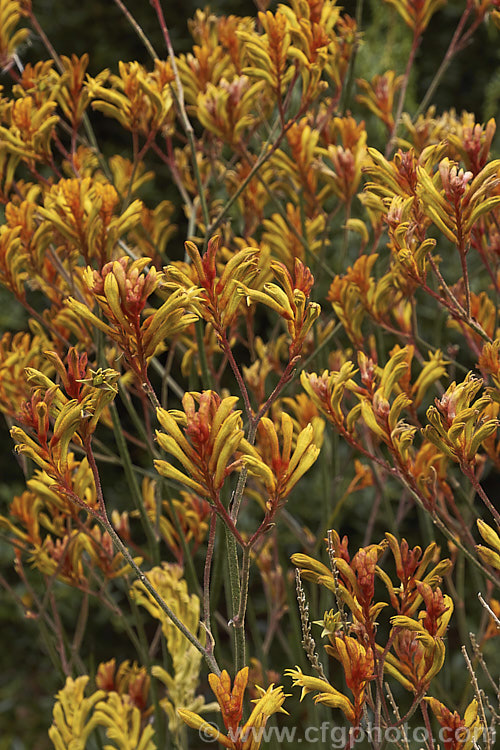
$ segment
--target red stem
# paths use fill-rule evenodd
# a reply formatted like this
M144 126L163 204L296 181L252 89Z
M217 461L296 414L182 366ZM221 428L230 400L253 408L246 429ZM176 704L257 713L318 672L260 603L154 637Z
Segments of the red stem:
M421 30L415 27L410 53L404 75L403 82L398 102L398 106L394 120L394 124L387 146L385 154L386 158L388 158L395 141L397 129L401 118L411 71L415 58L416 53L419 47L421 40Z
M211 634L210 611L210 575L214 549L217 514L214 508L211 511L211 516L207 549L207 553L205 561L204 574L203 600L204 612L204 622L207 633ZM209 637L209 643L211 643L211 639Z
M498 527L500 530L500 514L494 506L478 480L472 468L466 465L461 464L461 469L465 475L471 482L474 488L479 496L493 516Z

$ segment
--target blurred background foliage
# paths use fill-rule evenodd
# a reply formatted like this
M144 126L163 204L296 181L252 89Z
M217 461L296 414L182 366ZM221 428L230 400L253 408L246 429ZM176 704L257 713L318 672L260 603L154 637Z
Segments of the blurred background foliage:
M23 593L12 567L12 548L0 540L0 568L11 593L0 588L0 625L3 643L0 676L0 750L44 750L51 747L47 734L52 705L52 695L61 687L63 678L51 658L50 643L35 643L41 636L36 622L19 629L20 609L16 606L15 597ZM119 60L136 60L149 65L148 54L113 0L90 0L69 4L63 0L32 0L35 14L57 52L64 55L90 53L89 74L94 75L105 68L116 69ZM497 31L486 25L478 30L469 47L451 63L432 102L439 113L450 108L474 112L479 122L498 116L500 99L500 48ZM368 0L363 4L362 43L356 61L355 77L369 78L392 68L400 75L404 70L411 43L411 34L394 10L377 0ZM433 18L419 51L410 81L405 110L412 112L418 107L443 57L466 0L450 0ZM185 0L182 4L164 1L164 11L176 53L187 52L192 44L186 22L201 5L197 0ZM8 426L3 423L0 434L3 449L0 453L0 501L2 508L16 494L22 492L21 474L13 455ZM108 641L113 638L113 656L127 658L125 648L122 655L115 636L101 627L98 605L94 605L90 616L92 640L86 647L94 659L94 667L109 656ZM166 56L160 31L151 5L143 0L128 0L126 4L160 54ZM103 152L128 154L130 145L113 122L92 113ZM0 332L24 329L27 317L5 291L0 288ZM362 535L361 522L369 516L370 500L368 491L357 495L357 517L349 518L340 507L335 521L347 534L351 530ZM209 6L216 14L256 15L257 9L251 0L213 0ZM34 34L19 52L23 63L48 58L40 39ZM351 107L356 117L365 119L374 147L384 142L384 133L376 131L379 125L353 101ZM80 603L80 593L62 584L57 584L55 590L70 614ZM356 0L340 3L354 17L357 7ZM290 515L303 500L297 497L289 505ZM312 600L312 612L321 608L321 604ZM253 608L259 604L251 599L250 618L254 615ZM179 230L178 247L182 248L183 232ZM165 185L165 198L174 196ZM115 491L119 492L120 477L116 477ZM3 74L1 84L8 86L8 78ZM322 488L311 487L312 496ZM401 533L412 531L401 527Z

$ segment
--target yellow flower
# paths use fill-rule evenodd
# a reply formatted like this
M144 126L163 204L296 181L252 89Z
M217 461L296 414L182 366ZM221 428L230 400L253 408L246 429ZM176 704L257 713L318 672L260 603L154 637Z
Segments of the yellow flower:
M349 698L325 681L319 678L304 675L299 667L295 669L289 669L285 671L285 675L292 677L293 685L302 687L301 700L309 693L315 691L317 694L314 699L317 704L318 702L333 708L340 708L349 722L354 725L356 719L354 707Z
M441 6L445 4L446 0L412 0L384 0L394 6L405 22L413 31L415 37L420 36L427 27L432 16Z
M156 431L158 443L162 449L174 456L184 469L181 471L166 461L160 460L155 461L155 467L161 475L180 482L203 497L214 501L226 478L239 464L233 460L234 453L239 450L244 435L240 410L233 411L238 399L232 396L222 399L213 391L185 393L182 401L183 411L169 411L159 408L157 412L158 420L164 432Z
M278 435L274 421L264 416L259 423L257 441L257 450L248 453L243 460L250 472L260 478L269 493L268 510L274 510L278 503L287 496L299 480L314 463L319 456L321 436L311 423L299 432L295 440L295 445L293 449L294 435L294 427L292 418L283 411L281 418L282 449L280 450Z
M485 547L484 545L477 545L476 549L482 560L487 564L500 571L500 537L493 529L480 519L478 519L477 524L480 534L489 547Z
M249 288L243 284L239 284L239 294L245 297L248 305L259 302L267 306L279 314L285 320L291 341L289 347L289 355L291 360L299 355L305 338L322 311L317 303L308 301L312 290L314 279L308 267L296 258L293 276L281 262L271 261L271 269L281 283L281 287L272 282L265 283L262 291Z
M442 729L442 736L446 747L450 746L450 750L472 750L473 747L477 747L476 741L480 738L484 728L478 715L478 704L476 698L469 704L465 711L463 720L455 710L453 713L442 703L433 697L427 697L423 699L427 701L431 709Z
M462 383L453 382L442 397L435 401L436 406L431 406L427 411L427 418L430 423L423 430L424 436L433 443L448 456L466 468L475 462L477 453L483 442L497 430L500 421L489 416L488 409L492 398L488 395L483 395L474 401L484 382L470 371Z

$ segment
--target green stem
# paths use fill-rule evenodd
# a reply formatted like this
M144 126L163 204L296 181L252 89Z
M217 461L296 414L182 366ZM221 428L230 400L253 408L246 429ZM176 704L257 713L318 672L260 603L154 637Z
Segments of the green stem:
M236 380L244 402L246 415L251 424L253 420L253 412L247 388L239 368L235 360L225 331L219 331L219 335L221 340L222 347L225 353Z
M470 316L467 313L445 281L430 253L427 256L431 267L443 289L451 302L451 305L447 302L425 284L421 287L427 291L439 302L445 305L447 310L457 319L461 320L479 335L485 342L492 343L491 339L478 323Z
M230 624L234 626L234 649L235 671L238 672L245 666L245 639L244 628L234 621L239 611L241 593L239 563L238 560L237 547L235 538L226 527L225 532L226 536L227 558L229 579L231 606L231 617Z
M244 628L245 617L248 600L248 590L250 566L250 545L247 545L243 551L241 573L241 589L239 605L237 614L233 619L233 625L236 627Z

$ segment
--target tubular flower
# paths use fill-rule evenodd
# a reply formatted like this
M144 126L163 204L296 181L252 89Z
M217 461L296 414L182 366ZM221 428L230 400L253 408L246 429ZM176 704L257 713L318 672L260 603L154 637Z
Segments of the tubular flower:
M353 694L354 701L355 725L359 724L362 714L365 701L365 695L367 683L374 679L374 657L371 647L362 644L352 637L345 635L330 638L331 645L324 648L342 664L347 686Z
M234 411L238 398L233 396L222 399L213 391L204 391L200 393L194 392L185 394L182 401L183 411L158 409L157 414L158 420L164 432L157 431L156 435L160 447L177 459L183 468L183 472L164 460L155 460L155 467L161 475L180 482L198 494L214 502L227 476L240 465L242 461L232 460L234 453L239 450L244 435L240 410Z
M13 87L13 93L20 98L29 95L33 97L37 105L40 106L47 101L57 99L60 91L61 82L61 78L57 72L53 69L54 65L54 60L39 60L33 64L27 63L22 71L17 83ZM29 1L23 2L24 10L29 12Z
M29 30L25 28L18 29L17 27L23 14L22 7L22 3L17 0L1 0L0 5L0 68L6 69L10 66L12 58L15 53L17 47L23 43L29 35Z
M254 700L255 705L247 721L241 726L244 693L248 682L248 667L244 667L235 677L232 688L230 676L224 669L220 676L209 674L209 683L217 699L227 732L226 736L194 712L184 709L179 709L178 714L188 726L201 731L213 741L217 741L222 745L230 750L259 750L264 736L263 731L270 716L277 712L286 713L282 706L286 697L281 686L276 688L272 685L265 690L256 685L256 690L261 696Z
M314 283L314 279L308 267L304 266L299 259L295 259L294 277L281 262L271 261L271 267L275 275L281 283L281 287L271 282L264 284L263 291L251 289L241 283L239 287L239 294L245 297L248 305L252 303L261 303L272 309L280 315L286 323L291 341L289 347L289 354L291 361L299 355L305 338L322 311L317 303L308 301Z
M431 697L423 698L428 704L442 729L443 743L444 750L472 750L473 747L477 747L476 741L480 738L483 732L484 728L478 715L478 704L475 698L466 708L463 719L455 710L453 713L442 703L436 699Z
M246 60L247 52L244 44L237 36L239 30L253 32L254 22L252 18L231 16L218 18L208 10L197 9L193 20L188 21L189 28L195 42L192 51L185 55L180 55L177 59L177 64L186 99L189 104L195 105L199 93L206 90L208 83L217 85L221 78L226 77L229 81L236 74L241 74L243 65Z
M343 363L339 371L330 372L326 370L319 376L315 373L302 372L300 377L302 386L317 408L326 415L329 421L339 428L344 427L344 415L341 406L345 391L354 389L358 386L352 377L357 371L351 361Z
M355 620L363 631L369 634L373 634L377 618L381 610L387 605L383 602L373 602L375 575L378 569L377 564L387 545L385 541L378 545L374 544L359 549L351 561L347 548L347 537L341 542L337 532L333 530L333 557L338 575L337 580L332 571L321 563L306 555L300 553L292 555L292 563L299 568L302 577L324 586L337 595L349 608Z
M487 164L492 142L496 129L496 122L492 117L486 125L475 122L475 117L473 113L463 112L460 117L454 117L452 113L448 113L449 123L447 129L446 138L456 151L458 156L465 164L468 170L472 171L475 177Z
M8 104L7 117L8 127L0 126L0 154L4 153L12 158L12 164L7 171L8 176L12 175L19 159L32 164L36 162L51 160L51 143L59 117L54 112L58 103L49 100L39 107L32 96L25 96L20 99L13 100Z
M286 152L285 148L277 149L270 160L270 166L273 172L273 180L275 188L278 187L288 194L293 203L287 205L287 218L293 218L292 212L294 207L299 220L300 215L294 205L297 192L301 192L304 203L304 213L308 218L315 217L318 213L318 175L316 167L316 159L318 151L319 130L311 128L306 117L291 126L286 135L290 153ZM302 243L295 238L295 244L303 248ZM300 224L297 228L301 235L302 231Z
M437 349L434 353L428 352L429 359L422 362L422 368L417 378L411 387L411 394L414 407L420 406L428 389L441 378L447 374L446 366L450 362L444 359L441 350ZM411 348L411 353L413 357L413 348Z
M365 184L365 192L359 197L367 209L376 231L382 231L384 221L394 226L394 221L397 216L397 222L410 222L418 243L422 243L425 238L425 232L431 221L417 195L421 179L419 169L425 170L431 180L436 162L446 153L446 142L432 144L426 147L417 155L412 147L407 151L398 149L390 162L375 148L366 149L372 163L367 160L363 170L370 180ZM394 217L394 210L397 205L402 214ZM398 204L393 205L394 198L398 199Z
M304 675L299 667L295 669L289 669L285 671L285 675L290 676L293 681L293 685L302 687L301 700L309 693L313 691L317 693L313 701L321 703L332 708L339 708L344 714L347 720L354 726L357 719L355 709L350 699L345 695L332 686L326 681L319 678Z
M154 71L148 73L143 66L136 62L126 63L119 61L119 75L110 75L106 69L95 78L88 77L86 87L94 109L101 111L107 116L118 120L125 129L144 134L150 142L153 136L173 120L173 99L170 86L174 78L170 64L156 59ZM109 83L109 88L104 85Z
M386 537L396 565L396 572L400 585L394 586L388 575L378 565L376 570L377 574L382 580L386 586L390 597L392 607L401 615L412 616L421 604L423 600L417 584L422 583L434 589L438 586L444 576L453 567L450 559L444 559L435 564L430 571L426 572L428 566L432 564L438 549L435 543L430 544L424 551L418 546L411 550L405 538L399 544L397 540L392 534L386 532Z
M119 747L125 750L156 750L157 747L153 739L154 735L154 729L152 725L147 723L144 727L140 710L130 700L128 695L120 695L115 692L110 692L107 696L106 700L102 700L95 705L93 719L97 725L105 727L107 737L117 743Z
M241 671L236 674L232 688L230 676L225 669L221 674L220 677L214 674L209 674L209 680L210 686L220 706L225 727L235 735L243 713L243 702L245 690L248 682L248 667L244 667Z
M30 563L49 574L57 572L61 579L80 586L85 580L82 554L86 544L89 549L89 558L96 550L85 536L90 530L81 525L82 536L73 533L72 526L75 510L64 494L58 494L57 485L47 473L36 470L32 478L27 482L28 490L13 499L9 508L9 517L0 515L0 526L9 531L14 547L30 555ZM68 461L69 487L90 509L97 509L95 486L90 468L86 459L81 462L75 461L73 455L69 454ZM97 555L90 562L95 563Z
M343 74L343 63L340 52L343 41L342 37L345 30L345 22L340 16L341 9L336 6L335 0L328 0L317 5L302 4L293 0L290 7L282 4L278 7L287 19L293 43L289 49L289 57L296 61L302 75L302 92L301 107L317 97L321 93L324 78L330 79L339 88Z
M370 255L361 255L348 270L345 274L335 276L330 286L327 298L345 329L346 333L358 349L362 349L364 339L362 331L362 323L367 313L377 324L390 324L390 315L396 313L402 297L402 290L398 287L394 273L390 272L377 279L371 274L379 255L374 253Z
M387 654L384 669L396 679L407 689L417 694L425 692L433 678L442 668L445 658L445 645L443 640L453 609L453 602L449 596L443 595L438 587L433 591L429 585L418 582L417 588L425 604L425 610L420 611L417 620L404 615L397 615L391 618L394 636L393 649L396 656L391 653Z
M85 697L85 689L89 680L87 674L74 680L68 677L64 688L58 692L53 712L53 723L49 730L49 736L56 750L64 750L68 748L86 748L87 741L94 729L101 726L106 728L106 737L123 750L156 750L156 745L153 740L154 730L150 724L145 723L145 702L147 698L149 678L144 667L129 666L129 662L122 663L115 678L115 663L113 659L108 663L99 665L96 680L98 688L91 696Z
M88 572L100 571L107 580L128 575L131 569L120 553L115 552L110 536L88 517L85 521L78 517L81 506L97 513L99 509L93 476L87 460L75 461L73 455L68 454L68 470L66 476L55 481L47 472L37 470L27 484L29 489L13 499L9 509L10 517L0 516L0 527L8 530L14 548L26 555L31 565L44 575L53 577L87 592L91 590L92 577ZM69 491L81 501L78 506L68 498ZM135 564L141 564L142 557L134 557Z
M55 705L53 711L53 722L48 734L56 750L64 750L74 743L78 743L78 746L84 748L88 738L96 726L96 722L91 715L95 706L105 695L105 690L98 690L88 697L83 697L89 679L88 675L83 675L74 680L67 676L65 687L57 693Z
M425 285L430 266L429 257L437 242L432 238L428 238L420 242L409 221L400 222L398 216L389 228L390 247L392 258L391 266L397 279L397 285L401 290L406 298L411 298L416 288L421 285ZM387 217L391 217L391 212L398 198L394 197ZM438 264L438 258L433 256L434 264Z
M196 281L199 287L196 292L196 310L202 318L213 326L218 336L224 335L225 330L232 325L237 316L241 300L236 292L241 281L249 285L258 273L257 259L258 251L254 248L246 248L232 255L223 268L222 273L218 275L216 257L220 244L220 238L216 236L209 241L206 253L202 257L194 243L185 242L186 251L191 260L193 272L196 276ZM195 288L192 278L178 266L170 265L164 269L167 288L190 290Z
M135 661L132 665L128 659L121 663L116 670L116 659L113 658L107 662L101 663L98 667L95 680L97 688L105 690L108 692L114 691L121 695L128 695L133 704L137 706L141 711L146 707L150 686L150 678L145 667L139 667Z
M294 268L295 258L304 261L305 254L304 245L299 239L303 231L309 249L312 255L316 256L321 251L321 236L325 226L325 218L320 214L311 218L301 216L300 208L289 202L286 205L286 218L279 213L275 213L261 222L264 229L262 240L270 247L273 256L283 262L290 271Z
M197 101L197 116L200 122L208 131L213 133L226 143L234 147L239 144L244 136L244 132L258 124L259 119L255 112L257 99L261 99L262 90L266 84L262 81L258 81L251 84L249 77L244 76L234 77L230 82L222 77L217 86L209 82L205 91L198 94Z
M476 460L476 455L482 443L497 430L499 423L497 419L489 418L487 410L491 402L491 396L484 395L473 402L483 383L482 379L476 377L469 372L464 381L460 383L453 382L441 398L435 400L435 406L428 407L427 418L430 423L423 431L425 437L433 443L449 457L460 464L462 468L469 470Z
M45 372L50 371L51 367L50 363L43 358L42 353L49 343L41 332L34 335L21 331L14 334L6 333L0 338L0 411L12 417L18 412L20 403L26 400L31 394L31 390L24 377L24 369L29 366Z
M356 99L370 109L386 126L391 133L394 126L393 110L395 93L401 88L403 81L403 76L397 76L393 70L390 70L381 75L375 75L370 82L363 79L357 79L356 82L358 86L363 93L357 96Z
M487 373L493 381L494 387L490 389L487 389L487 393L495 400L498 401L497 391L500 391L500 338L490 343L485 343L478 360L478 365L483 373Z
M69 480L68 465L68 453L69 445L72 440L79 440L77 433L91 414L84 409L90 407L91 395L79 403L75 398L62 403L57 389L49 389L44 396L38 388L28 402L24 402L20 420L27 431L16 426L11 429L11 434L16 443L16 451L28 456L51 477L57 481ZM49 414L54 415L55 419L51 429Z
M8 289L21 301L25 299L25 283L28 277L28 273L26 269L26 261L23 256L22 247L22 241L19 227L12 228L5 225L0 226L0 283Z
M366 685L375 675L375 654L384 660L384 670L409 690L419 695L424 694L433 678L442 667L445 656L444 636L453 610L452 600L441 592L438 585L451 566L450 560L436 561L436 544L430 545L423 554L419 547L410 550L405 540L400 543L389 533L383 542L359 549L351 559L349 554L347 536L342 539L334 529L329 534L329 554L332 568L302 553L291 556L293 564L300 569L300 577L326 587L335 595L338 611L325 612L323 620L317 623L323 626L321 637L327 636L329 642L324 649L341 662L344 668L346 681L354 696L350 721L358 724L362 715ZM375 576L379 577L387 587L391 606L398 614L391 618L392 629L388 643L385 647L378 642L377 617L387 603L374 601ZM315 699L342 708L349 719L348 707L335 690L331 699L324 680L301 677L297 683L307 688L325 693L325 699ZM386 572L380 567L379 562L387 545L391 548L400 585L394 586ZM348 621L345 607L349 610L352 617ZM345 632L346 623L350 631Z
M119 203L119 196L114 186L107 182L100 182L90 177L79 179L63 179L56 183L45 194L43 207L39 208L37 213L49 223L51 235L55 229L69 246L72 254L76 254L75 262L82 255L87 263L91 263L92 259L96 258L101 268L115 255L117 241L141 222L142 204L139 200L132 201L120 216L115 213Z
M328 186L339 199L346 203L350 203L358 190L362 174L362 168L367 158L366 142L367 136L364 121L357 123L351 116L341 118L337 116L329 126L329 137L334 139L336 143L328 143L326 150L321 151L332 164L333 170L324 163L320 168L321 173L327 182Z
M45 352L46 356L58 373L67 394L46 375L38 370L27 368L27 376L32 389L32 398L23 403L17 418L25 430L16 426L12 428L11 434L17 444L16 451L27 455L52 478L65 483L70 482L70 471L68 463L68 451L71 440L81 443L94 432L102 413L115 397L117 390L115 383L120 375L112 369L90 371L90 378L83 378L87 372L87 354L79 355L73 347L69 352L66 367L56 352Z
M250 66L244 67L242 72L247 76L263 80L270 86L279 101L286 91L286 87L293 76L294 70L288 59L291 42L291 37L286 16L279 10L274 14L269 11L265 13L259 12L258 16L264 32L260 35L241 30L237 32L237 37L244 43L248 57L250 61Z
M361 351L357 353L362 386L358 386L352 378L356 371L352 362L345 361L338 372L324 372L321 377L313 373L301 373L301 383L313 402L345 438L354 445L358 443L355 432L360 419L380 441L385 443L400 465L408 468L412 466L414 459L412 447L417 428L403 419L404 411L409 413L412 419L416 418L415 409L421 402L428 388L446 372L445 367L446 362L439 350L429 356L429 360L423 362L421 371L415 381L411 383L410 370L414 352L413 346L395 347L382 370ZM359 401L346 415L341 403L346 390L354 393ZM392 398L393 391L397 395Z
M88 91L84 87L85 76L87 69L89 60L89 56L85 53L80 58L74 54L69 57L62 55L61 60L64 71L61 81L62 85L58 93L58 101L60 106L75 132L79 127L89 103Z
M483 539L489 546L477 545L476 549L483 562L500 571L500 537L493 529L480 519L478 519L477 522L478 529Z
M394 7L413 32L416 37L420 36L426 29L432 16L441 6L445 4L446 0L384 0Z
M377 437L396 450L401 457L406 457L406 453L411 443L416 429L400 420L401 412L411 405L412 401L404 392L400 392L391 404L389 400L394 390L398 389L399 383L408 371L408 361L409 349L405 347L394 352L379 375L372 361L362 352L358 353L361 376L364 387L356 394L360 400L360 404L351 411L348 419L352 424L360 415L368 427Z
M30 563L45 575L53 576L66 583L86 591L89 587L83 561L92 569L100 570L107 580L129 575L131 568L124 560L121 553L115 553L111 538L107 533L103 533L98 525L81 531L75 529L54 539L50 534L46 535L41 543L33 545L29 555ZM134 560L138 566L142 563L142 557L135 557Z
M75 348L71 347L68 352L66 366L56 352L52 351L43 352L45 357L56 371L64 392L59 388L57 392L57 399L64 405L67 401L66 396L73 399L82 404L82 420L85 416L88 420L85 426L82 421L81 434L82 438L94 432L99 420L118 392L117 383L120 374L111 368L99 368L95 370L88 368L87 355L78 353ZM31 386L40 388L46 392L59 387L41 371L27 367L26 372L27 379Z
M500 160L491 161L474 177L472 172L461 169L446 157L439 164L439 168L435 178L431 178L426 169L417 167L418 185L417 192L424 206L425 213L450 241L466 251L468 247L472 230L478 219L500 203L500 195L495 195L495 189L500 183ZM441 190L437 187L441 182Z
M127 257L106 264L100 272L87 268L84 277L88 286L108 322L103 321L91 312L87 306L71 297L68 303L71 310L93 326L103 332L121 348L132 370L142 379L145 375L148 362L163 344L165 338L175 336L196 320L196 316L186 311L191 305L191 296L178 288L164 303L141 321L148 297L156 291L158 284L157 271L152 266L147 273L143 272L150 259L144 258L131 262Z
M246 455L243 460L249 471L260 479L264 484L269 494L269 498L266 504L266 511L271 512L275 511L279 504L289 493L303 475L315 463L320 451L320 444L324 425L323 421L316 422L316 429L311 423L299 432L295 440L295 448L293 448L294 436L294 426L292 418L283 411L281 418L282 449L280 450L278 434L274 423L271 419L263 417L259 424L257 438L257 450Z
M51 240L52 231L48 221L41 221L38 212L38 206L35 200L24 200L17 204L10 201L5 207L5 214L6 226L12 230L11 238L8 242L13 241L17 234L15 230L19 232L20 245L17 249L18 273L23 277L21 269L27 269L30 277L35 276L43 276L45 256ZM16 267L13 262L11 268L13 273ZM7 265L9 259L5 258L4 263ZM13 287L12 292L16 293ZM2 231L6 231L2 226Z

